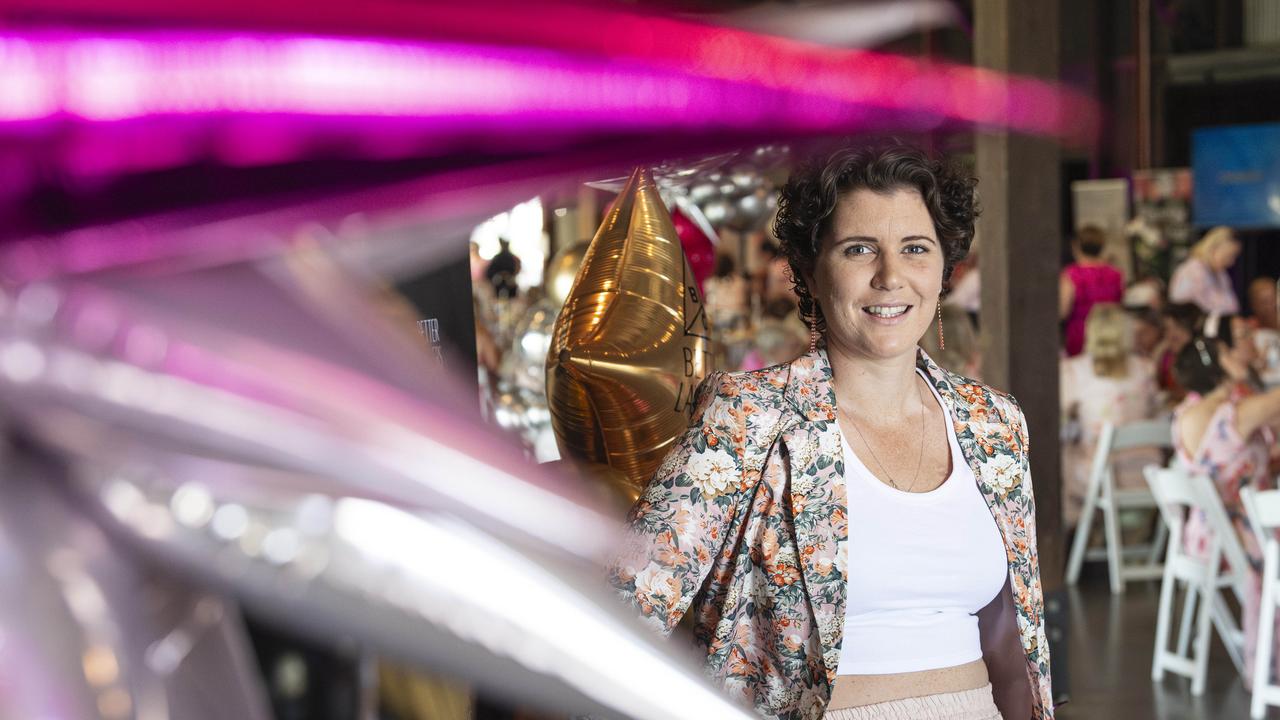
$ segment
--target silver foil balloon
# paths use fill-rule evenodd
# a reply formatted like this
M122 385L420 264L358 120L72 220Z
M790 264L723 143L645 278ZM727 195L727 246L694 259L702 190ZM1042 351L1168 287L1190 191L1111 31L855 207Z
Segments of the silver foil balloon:
M563 299L548 297L532 305L516 325L511 346L504 355L499 370L499 381L503 390L495 404L494 417L499 426L517 433L538 462L559 459L559 454L554 445L554 436L549 444L543 439L551 429L550 413L547 407L546 383L544 366L546 356L551 344L551 336ZM552 275L548 272L548 285Z
M200 590L137 560L122 544L102 531L94 519L72 505L66 467L22 452L6 458L4 479L0 483L0 651L0 719L61 718L101 718L107 720L166 718L271 720L270 710L236 605L220 595ZM149 508L157 519L165 511Z
M701 208L703 215L710 224L714 226L718 226L728 224L734 217L736 210L729 200L717 198L703 204Z
M719 194L719 189L715 184L703 182L690 186L688 190L688 198L696 203L706 202Z
M736 192L751 192L761 187L763 183L763 179L755 168L750 165L738 165L733 168L730 179L734 186Z
M23 287L16 299L0 304L0 401L33 440L62 456L75 475L68 492L131 550L175 575L227 593L259 613L323 641L350 638L382 654L436 670L546 709L659 718L747 717L708 685L694 665L677 661L599 586L595 561L607 552L617 525L581 488L530 466L465 412L446 378L432 372L407 324L381 321L381 301L314 250L253 263L203 264L185 272L120 273Z

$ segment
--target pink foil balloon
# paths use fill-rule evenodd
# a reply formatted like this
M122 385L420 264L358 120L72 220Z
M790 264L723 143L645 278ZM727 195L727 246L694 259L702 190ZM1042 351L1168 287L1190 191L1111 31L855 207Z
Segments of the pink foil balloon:
M671 214L676 232L681 241L685 254L700 292L704 290L704 282L714 271L716 255L716 248L711 238L678 208L673 208Z

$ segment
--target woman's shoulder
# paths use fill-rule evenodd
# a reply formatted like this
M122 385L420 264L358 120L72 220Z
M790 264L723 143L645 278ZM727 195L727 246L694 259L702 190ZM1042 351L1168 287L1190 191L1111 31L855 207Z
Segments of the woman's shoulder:
M1136 353L1130 353L1128 360L1128 365L1127 370L1130 377L1136 380L1145 380L1150 378L1154 378L1157 370L1157 365L1155 360L1143 356Z
M732 397L766 395L782 395L790 378L792 361L754 370L718 371L709 376L705 382L710 390Z
M786 398L787 388L792 378L794 361L756 370L742 371L719 371L708 377L700 391L699 408L692 419L694 424L705 426L709 423L722 425L732 425L735 444L745 444L747 451L756 446L768 446L768 434L790 413L795 411Z
M939 368L955 395L958 403L971 415L978 412L989 421L1003 422L1020 428L1026 421L1018 401L1012 394L998 389L990 385L944 368Z
M1209 267L1197 258L1193 257L1189 257L1177 266L1174 270L1171 279L1184 279L1206 275L1209 271Z

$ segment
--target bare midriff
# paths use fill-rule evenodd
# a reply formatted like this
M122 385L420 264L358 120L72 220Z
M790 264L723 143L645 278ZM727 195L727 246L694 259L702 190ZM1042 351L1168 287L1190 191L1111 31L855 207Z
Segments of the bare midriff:
M832 710L870 705L913 697L964 691L982 687L989 683L987 668L982 659L963 664L945 668L903 673L875 675L841 675L837 677L828 708Z

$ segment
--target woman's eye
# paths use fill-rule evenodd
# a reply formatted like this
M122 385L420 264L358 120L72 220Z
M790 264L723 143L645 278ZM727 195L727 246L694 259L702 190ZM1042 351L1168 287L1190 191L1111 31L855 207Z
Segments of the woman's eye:
M920 245L909 245L904 248L903 252L910 254L924 254L930 251L926 246Z
M844 253L847 255L865 255L874 252L873 249L865 245L850 245L845 248Z

